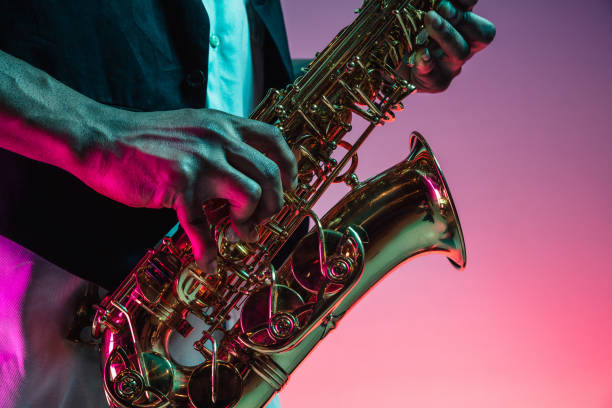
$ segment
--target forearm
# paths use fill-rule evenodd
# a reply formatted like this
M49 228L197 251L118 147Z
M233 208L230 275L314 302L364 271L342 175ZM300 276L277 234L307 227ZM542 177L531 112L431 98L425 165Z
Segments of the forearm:
M42 71L20 60L0 51L0 147L30 158L56 166L75 174L95 142L103 144L106 133L97 119L111 109L90 99L66 86Z
M257 239L256 224L273 215L283 206L283 191L295 188L297 181L297 166L294 155L277 127L268 124L207 109L182 109L160 112L135 112L114 108L94 101L78 93L31 66L0 51L0 147L24 156L59 167L71 173L97 192L113 200L135 207L175 208L179 220L192 244L195 261L202 269L214 274L217 270L215 245L202 218L202 204L213 199L227 200L233 229L240 240L253 241Z

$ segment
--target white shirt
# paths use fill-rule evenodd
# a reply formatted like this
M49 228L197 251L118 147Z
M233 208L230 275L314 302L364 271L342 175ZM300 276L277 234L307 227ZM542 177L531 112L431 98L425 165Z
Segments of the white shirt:
M225 0L221 1L209 0L202 0L209 17L210 25L207 96L206 107L219 110L239 116L245 117L250 114L254 104L254 80L252 54L249 25L246 8L247 0Z

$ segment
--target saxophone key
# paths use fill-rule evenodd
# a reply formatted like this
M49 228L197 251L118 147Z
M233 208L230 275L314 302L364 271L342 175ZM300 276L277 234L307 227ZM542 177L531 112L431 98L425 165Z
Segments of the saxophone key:
M213 304L219 300L219 292L224 286L226 282L226 275L219 269L215 275L204 274L193 262L183 268L174 282L174 292L179 301L186 306L194 305L203 306L208 306Z
M287 230L278 224L273 221L268 221L268 222L264 224L264 228L276 235L284 239L286 239L287 238L289 234Z

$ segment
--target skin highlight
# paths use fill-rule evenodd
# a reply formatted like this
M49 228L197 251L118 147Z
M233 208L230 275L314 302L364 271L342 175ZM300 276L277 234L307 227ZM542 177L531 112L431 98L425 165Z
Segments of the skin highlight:
M278 211L283 205L282 190L295 188L297 173L295 158L278 130L274 126L208 109L186 109L162 112L131 112L100 104L76 92L26 63L0 51L0 147L35 160L51 164L71 173L100 194L129 206L153 208L174 208L178 219L192 243L197 264L206 272L216 271L214 243L202 218L201 204L210 199L226 199L230 204L230 215L236 238L248 241L257 240L255 225ZM430 11L425 18L425 26L434 42L430 48L418 50L414 66L404 65L399 71L423 92L435 93L445 90L467 61L491 42L495 35L495 25L471 11L478 0L442 1L436 11Z

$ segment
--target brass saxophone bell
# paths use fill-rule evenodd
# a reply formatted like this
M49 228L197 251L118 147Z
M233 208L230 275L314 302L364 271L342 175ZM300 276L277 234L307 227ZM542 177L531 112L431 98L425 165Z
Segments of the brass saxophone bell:
M357 225L367 232L369 241L366 259L366 268L391 268L409 258L432 252L444 254L455 267L462 269L466 264L466 255L463 234L450 191L436 159L429 146L421 134L415 132L410 135L411 152L406 159L380 174L365 181L346 195L341 201L328 212L321 221L326 229L339 230L346 225Z

